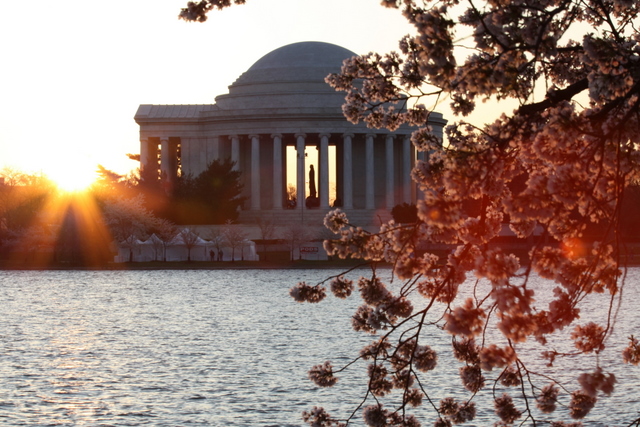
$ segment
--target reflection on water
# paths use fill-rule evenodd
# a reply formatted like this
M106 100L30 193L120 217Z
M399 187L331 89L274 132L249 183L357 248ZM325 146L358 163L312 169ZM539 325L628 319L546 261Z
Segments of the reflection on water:
M293 303L287 289L300 280L312 281L333 273L329 271L229 271L44 272L0 272L0 425L112 426L187 426L301 426L300 412L318 403L343 416L359 402L364 390L359 372L343 375L334 390L319 390L306 379L307 368L331 357L335 366L344 363L372 338L351 332L348 319L358 300L345 301L329 298L326 303L311 306ZM587 425L620 425L622 420L639 416L640 369L618 366L620 384L614 395L599 402L597 421ZM462 395L456 378L441 377L456 362L441 358L442 370L438 370L432 388ZM617 334L629 335L640 323L635 303L629 303L618 319ZM626 295L636 295L639 271L633 271ZM575 379L576 371L562 366L555 368L560 375ZM618 350L603 355L602 364L620 356ZM446 336L433 347L448 350ZM487 424L480 415L476 425Z

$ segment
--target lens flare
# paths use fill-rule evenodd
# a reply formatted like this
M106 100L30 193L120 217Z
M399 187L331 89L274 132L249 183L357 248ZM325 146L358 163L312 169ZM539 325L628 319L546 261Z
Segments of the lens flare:
M47 268L53 265L64 265L90 267L98 267L110 261L113 257L110 246L112 239L93 195L88 192L50 194L43 207L41 214L36 216L34 221L16 241L12 255L12 261L38 268Z
M96 172L97 166L85 161L81 161L81 159L75 159L72 161L49 166L45 172L48 178L62 191L71 193L85 191L96 181L98 177Z

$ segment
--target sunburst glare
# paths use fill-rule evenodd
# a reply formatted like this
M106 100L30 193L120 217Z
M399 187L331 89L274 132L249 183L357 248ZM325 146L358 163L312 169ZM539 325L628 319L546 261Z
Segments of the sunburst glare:
M47 176L61 191L74 193L87 190L97 179L96 166L88 162L81 159L69 159L68 162L53 165L45 172Z
M43 192L44 202L40 214L35 216L30 224L26 225L24 233L15 241L12 257L13 262L25 262L36 268L46 268L51 265L58 263L91 267L102 265L109 257L109 246L112 239L93 195L88 191L73 191L69 190L65 192L52 192L45 196Z

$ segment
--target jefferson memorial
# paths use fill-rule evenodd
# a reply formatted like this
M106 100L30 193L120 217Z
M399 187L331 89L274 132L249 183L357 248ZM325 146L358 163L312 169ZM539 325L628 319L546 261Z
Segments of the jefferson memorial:
M228 94L218 95L212 105L140 105L134 118L140 127L141 169L157 168L159 178L170 182L180 174L199 175L213 160L230 158L242 173L246 201L240 213L239 223L255 224L256 218L269 217L282 224L298 221L320 225L325 214L333 207L341 207L354 222L360 225L373 225L390 219L390 210L397 204L415 202L419 194L409 175L418 155L410 141L412 128L404 126L393 132L368 128L362 123L355 125L345 119L341 110L345 93L335 91L323 80L328 74L339 72L344 59L355 56L353 52L336 45L318 42L301 42L280 47L259 59L230 86ZM432 113L430 123L435 132L441 134L445 121L440 114Z

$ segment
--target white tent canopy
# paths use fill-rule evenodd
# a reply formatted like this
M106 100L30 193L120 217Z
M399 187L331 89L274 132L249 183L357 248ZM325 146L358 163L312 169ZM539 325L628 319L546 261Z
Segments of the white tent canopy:
M213 242L206 240L191 232L190 228L185 228L178 233L165 244L157 235L153 234L145 240L133 239L127 240L136 242L132 245L125 242L118 243L118 253L115 258L115 262L128 262L130 258L134 262L164 261L166 252L166 262L185 261L206 261L217 260L219 246L223 254L223 261L231 261L232 249L223 242L217 245ZM234 257L236 261L241 259L253 261L258 259L254 242L246 239L244 244L234 250ZM189 236L185 240L184 236Z

